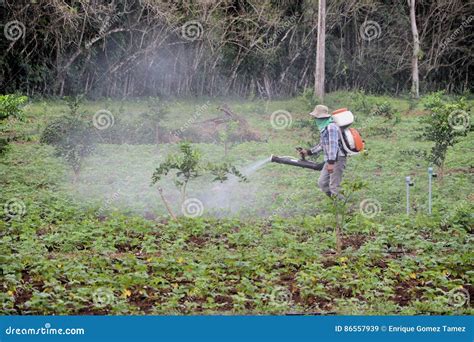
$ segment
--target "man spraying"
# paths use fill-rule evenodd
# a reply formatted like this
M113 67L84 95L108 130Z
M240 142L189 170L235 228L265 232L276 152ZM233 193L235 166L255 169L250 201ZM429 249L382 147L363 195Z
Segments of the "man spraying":
M320 175L318 183L319 188L330 197L334 196L343 197L339 193L343 174L346 164L346 154L340 146L339 131L339 127L334 123L332 118L328 111L328 107L323 105L317 105L309 115L315 117L316 124L320 132L320 143L310 149L303 149L299 152L302 158L309 155L317 155L323 152L325 163Z

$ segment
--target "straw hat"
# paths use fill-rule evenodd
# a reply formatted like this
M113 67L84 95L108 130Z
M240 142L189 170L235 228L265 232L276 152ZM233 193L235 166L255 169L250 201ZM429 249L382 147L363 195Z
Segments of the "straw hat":
M312 116L316 118L326 118L330 117L330 114L328 112L328 107L323 105L317 105L314 109L310 114Z

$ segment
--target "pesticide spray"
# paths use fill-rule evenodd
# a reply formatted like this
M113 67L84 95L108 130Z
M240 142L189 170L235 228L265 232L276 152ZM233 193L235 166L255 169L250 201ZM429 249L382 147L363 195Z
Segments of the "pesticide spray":
M77 199L89 203L95 203L99 207L98 216L106 216L111 212L119 210L129 213L158 215L165 212L156 188L150 186L150 173L162 159L157 153L154 146L132 145L128 146L104 145L93 156L89 157L82 173L79 181L69 189ZM323 163L319 164L293 157L284 157L272 155L243 166L239 171L250 180L246 183L239 182L237 177L231 176L223 183L191 184L188 193L190 198L195 198L201 201L204 209L203 214L217 217L238 216L242 214L259 212L262 207L258 194L265 190L259 188L265 182L257 173L272 162L317 170L322 170ZM168 199L173 203L179 202L180 195L171 181L162 184Z
M236 213L242 209L242 204L252 207L251 202L258 186L254 181L249 185L240 183L236 177L231 177L227 182L214 185L207 191L201 192L200 197L203 201L205 207L214 210L219 210L214 212L214 216L219 216ZM314 163L303 158L299 159L289 156L280 157L272 155L268 158L259 160L243 168L241 172L245 177L250 178L253 174L267 165L271 162L283 164L321 171L325 163ZM303 148L296 148L297 152L301 152Z

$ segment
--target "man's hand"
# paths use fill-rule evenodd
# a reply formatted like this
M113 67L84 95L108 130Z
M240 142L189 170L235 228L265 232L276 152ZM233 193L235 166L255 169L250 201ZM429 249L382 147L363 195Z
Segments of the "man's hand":
M326 167L327 168L327 172L330 174L332 174L334 171L334 164L330 164L328 163Z
M302 158L304 161L306 156L311 155L311 154L310 150L301 148L297 148L298 153L299 153L301 158Z

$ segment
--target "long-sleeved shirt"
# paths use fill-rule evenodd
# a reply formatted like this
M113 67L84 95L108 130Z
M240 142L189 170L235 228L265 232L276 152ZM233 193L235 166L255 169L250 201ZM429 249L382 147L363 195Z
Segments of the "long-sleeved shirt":
M311 155L317 155L322 151L324 154L324 161L332 165L336 160L340 149L339 146L339 127L334 123L330 123L320 134L320 142L315 146L311 148Z

